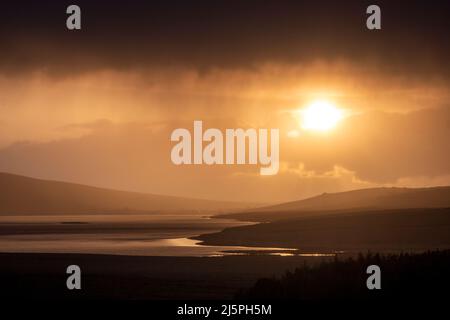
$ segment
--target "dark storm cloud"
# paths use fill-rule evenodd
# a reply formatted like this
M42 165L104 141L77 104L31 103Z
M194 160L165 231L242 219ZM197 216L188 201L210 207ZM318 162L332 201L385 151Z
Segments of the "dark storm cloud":
M450 24L448 16L450 5L449 1L375 1L382 9L382 31L370 31L365 28L366 8L372 1L243 1L135 1L19 1L2 4L0 12L0 68L2 72L13 73L38 69L56 73L68 74L104 68L125 69L138 69L157 66L162 67L177 65L200 68L216 67L251 67L256 64L268 62L305 63L317 59L350 61L357 64L375 63L383 72L420 75L431 74L446 77L450 74L447 59L450 54L448 38ZM82 31L68 31L65 26L67 5L76 3L82 8Z

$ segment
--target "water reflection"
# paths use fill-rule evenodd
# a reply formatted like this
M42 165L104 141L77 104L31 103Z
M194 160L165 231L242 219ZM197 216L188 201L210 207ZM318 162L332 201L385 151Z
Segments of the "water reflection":
M325 256L314 252L310 254L300 253L295 249L283 248L250 247L234 246L215 246L203 245L197 240L189 239L202 233L216 232L228 227L252 224L230 220L213 219L201 216L171 215L148 216L98 216L40 216L36 217L17 216L6 216L0 217L0 252L81 253L154 256L207 256L212 257L230 255L256 255L261 254L285 256Z

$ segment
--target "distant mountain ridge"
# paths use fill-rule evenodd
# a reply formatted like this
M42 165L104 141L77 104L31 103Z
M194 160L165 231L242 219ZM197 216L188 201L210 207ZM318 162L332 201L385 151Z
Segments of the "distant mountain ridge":
M122 191L100 188L72 183L38 179L6 173L0 173L0 215L28 214L32 215L45 214L51 215L62 214L102 214L136 212L142 213L175 212L185 213L192 212L212 212L246 208L246 204L230 202L196 199Z
M335 193L326 193L306 199L253 209L248 210L237 213L224 214L215 216L218 218L230 218L244 221L265 222L311 216L335 214L350 212L360 212L391 209L409 209L420 208L424 209L439 208L450 208L450 186L444 186L442 187L416 188L376 188L364 189Z
M441 187L417 188L372 188L334 193L326 193L306 199L265 207L257 209L263 211L291 211L306 210L310 211L321 210L339 210L365 208L374 209L389 209L412 208L427 208L450 207L450 186L443 186Z

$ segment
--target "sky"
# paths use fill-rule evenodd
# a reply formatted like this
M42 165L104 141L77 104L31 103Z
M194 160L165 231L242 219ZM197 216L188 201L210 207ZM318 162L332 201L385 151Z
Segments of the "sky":
M82 30L70 31L66 29L66 8L72 1L18 1L2 5L0 16L0 171L124 190L212 199L258 202L279 202L299 199L322 193L381 186L433 186L450 184L449 138L450 124L449 2L445 1L376 1L381 8L382 30L370 31L365 25L367 1L111 1L76 1L82 11ZM258 165L175 166L170 159L170 133L177 128L192 128L194 120L202 120L205 128L280 128L280 170L276 176L260 176ZM325 132L302 130L298 112L317 100L327 100L346 115L334 128Z

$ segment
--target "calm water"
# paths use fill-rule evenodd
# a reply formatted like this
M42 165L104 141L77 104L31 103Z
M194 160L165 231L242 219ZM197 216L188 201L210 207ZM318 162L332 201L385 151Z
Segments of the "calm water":
M233 220L213 219L201 216L173 215L154 215L150 216L138 215L109 215L73 216L0 216L0 252L37 252L60 253L89 253L160 256L216 256L236 254L244 254L250 250L265 251L269 254L289 255L289 250L283 249L283 252L273 253L280 248L265 248L226 246L209 246L199 245L198 242L188 238L205 233L216 232L228 227L252 224Z

